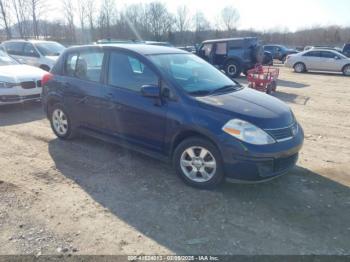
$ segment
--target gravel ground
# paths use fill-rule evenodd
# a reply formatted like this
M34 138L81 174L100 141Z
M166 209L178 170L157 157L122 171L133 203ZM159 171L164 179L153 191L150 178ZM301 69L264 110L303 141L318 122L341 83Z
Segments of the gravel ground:
M350 254L350 173L349 169L350 155L350 79L339 75L311 73L305 74L296 74L282 67L278 91L274 94L292 107L305 132L305 143L297 166L288 175L266 183L254 185L226 184L213 191L201 191L185 186L176 176L170 167L150 158L107 143L84 137L68 142L58 140L53 134L39 104L0 107L0 254L149 254Z

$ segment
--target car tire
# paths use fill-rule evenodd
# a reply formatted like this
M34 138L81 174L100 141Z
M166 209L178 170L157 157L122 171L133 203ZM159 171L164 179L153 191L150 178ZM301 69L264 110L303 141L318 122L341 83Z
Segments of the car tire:
M234 61L228 61L225 66L225 71L226 75L232 78L236 78L239 77L242 71L241 65L238 62Z
M40 68L45 71L49 72L50 71L50 67L46 65L41 65Z
M67 112L64 107L60 104L54 104L54 105L50 107L50 112L49 114L51 127L53 131L57 137L64 140L68 140L74 138L76 134L76 131L72 124L71 120Z
M348 65L346 65L344 66L342 71L344 76L350 76L350 64Z
M304 63L299 62L297 63L293 66L295 72L300 73L302 73L306 71L306 68Z
M288 57L284 56L281 58L281 62L284 64L286 62L286 58Z
M206 139L199 137L193 137L185 140L178 145L173 154L173 164L177 174L185 183L193 187L201 189L211 189L216 187L223 181L224 175L223 166L220 152L215 145Z

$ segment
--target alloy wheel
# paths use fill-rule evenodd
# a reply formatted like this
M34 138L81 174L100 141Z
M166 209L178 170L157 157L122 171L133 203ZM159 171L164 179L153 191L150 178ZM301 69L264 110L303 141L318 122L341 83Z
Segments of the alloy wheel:
M52 114L52 119L53 127L58 134L62 136L66 135L68 131L68 121L67 117L63 111L60 109L58 108L54 110Z
M180 165L183 172L189 179L195 182L206 182L210 180L215 174L217 167L217 163L213 155L210 151L203 147L199 146L195 146L187 148L182 154L180 161Z

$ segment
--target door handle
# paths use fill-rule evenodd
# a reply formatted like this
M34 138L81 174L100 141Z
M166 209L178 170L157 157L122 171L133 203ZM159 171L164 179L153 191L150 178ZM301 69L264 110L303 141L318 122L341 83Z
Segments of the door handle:
M83 104L87 102L88 98L87 96L86 96L82 98L77 101L78 104Z

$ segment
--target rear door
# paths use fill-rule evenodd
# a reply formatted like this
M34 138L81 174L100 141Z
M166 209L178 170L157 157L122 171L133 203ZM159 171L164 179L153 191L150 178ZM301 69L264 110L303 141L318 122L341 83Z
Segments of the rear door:
M159 99L144 97L141 93L141 89L143 85L150 85L159 86L159 78L150 65L141 57L119 51L111 51L109 58L108 67L107 84L105 89L106 95L113 105L109 109L108 119L110 133L124 141L153 151L160 152L163 150L165 130L166 130L167 106L161 103Z
M72 115L82 127L95 130L99 130L103 122L101 116L101 112L106 106L104 99L103 86L101 82L104 59L105 56L102 50L93 48L95 49L78 52L73 52L67 55L65 66L65 76L62 82L63 84L65 104L69 111Z
M320 51L309 51L303 55L303 61L305 64L307 69L310 70L323 70L323 68L321 65L323 59Z
M23 55L21 59L23 59L24 62L29 65L36 66L40 66L39 59L40 59L40 55L39 54L31 43L25 43L23 49Z

